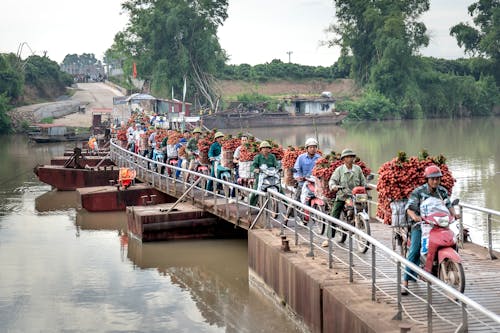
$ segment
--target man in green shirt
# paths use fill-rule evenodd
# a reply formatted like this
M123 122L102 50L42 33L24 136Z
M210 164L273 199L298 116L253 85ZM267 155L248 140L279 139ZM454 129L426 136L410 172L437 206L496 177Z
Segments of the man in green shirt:
M366 186L366 180L360 167L353 163L356 155L351 149L344 149L341 154L341 160L345 163L335 169L328 183L330 190L336 192L336 197L331 211L331 215L339 220L341 212L344 208L346 200L352 192L352 189L357 186ZM322 244L322 246L327 247L329 242L326 239ZM328 238L332 236L329 228ZM339 187L343 187L340 190Z
M188 162L188 169L190 170L194 170L195 160L195 154L198 154L199 152L198 146L198 142L202 133L201 129L198 127L193 130L193 135L189 140L186 146L186 158Z
M260 153L255 156L251 167L255 175L254 190L258 190L258 177L260 170L260 166L265 165L268 167L273 167L278 168L278 162L275 155L270 152L272 147L267 141L262 141L259 146ZM258 197L252 193L250 196L250 205L255 206L257 202Z
M215 140L211 145L208 152L208 156L211 163L211 172L210 176L212 177L216 177L217 173L215 169L214 171L215 165L215 160L220 158L220 157L222 150L221 142L224 136L225 135L221 132L217 132L214 136L214 140ZM212 180L208 180L207 185L207 190L212 192L213 188L213 182Z

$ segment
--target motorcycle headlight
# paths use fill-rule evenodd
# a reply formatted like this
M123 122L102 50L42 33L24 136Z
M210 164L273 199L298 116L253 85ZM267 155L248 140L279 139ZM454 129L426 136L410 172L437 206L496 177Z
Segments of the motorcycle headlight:
M441 227L448 227L449 225L449 217L445 216L443 217L437 217L436 220L437 225Z

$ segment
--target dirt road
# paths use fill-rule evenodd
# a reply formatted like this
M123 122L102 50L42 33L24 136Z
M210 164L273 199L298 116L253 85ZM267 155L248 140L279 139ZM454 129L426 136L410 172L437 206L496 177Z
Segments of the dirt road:
M103 83L80 83L76 85L78 89L71 99L80 101L81 105L86 105L85 113L74 113L61 118L54 119L54 124L58 124L70 126L89 127L92 123L92 116L91 114L92 108L113 108L113 96L122 96L121 92Z

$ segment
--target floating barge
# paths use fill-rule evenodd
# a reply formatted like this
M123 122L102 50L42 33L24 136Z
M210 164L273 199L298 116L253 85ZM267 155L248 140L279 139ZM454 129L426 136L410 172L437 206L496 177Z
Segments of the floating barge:
M111 181L117 181L119 174L119 168L115 166L89 167L87 168L70 168L58 165L38 165L34 168L34 172L37 176L39 180L56 188L62 191L72 191L78 188L109 185Z
M77 190L83 208L90 212L126 211L127 206L132 206L151 205L159 203L164 203L175 202L176 198L170 196L162 192L157 190L148 184L140 184L132 185L126 189L122 189L118 186L103 186L79 188Z
M101 166L114 166L115 164L114 163L110 158L102 156L92 156L84 155L82 159L79 160L79 164L83 166L85 166L94 167L98 165ZM69 160L68 156L59 156L51 159L51 163L49 164L53 165L64 166ZM71 162L71 160L69 164L73 164Z
M88 139L91 133L89 129L82 128L76 129L78 128L61 125L51 124L35 124L30 130L29 135L29 139L38 143L64 142L71 141L84 141Z
M203 125L209 128L247 128L264 127L287 126L304 126L327 125L333 125L340 124L344 118L346 118L348 114L345 112L336 113L332 112L318 114L298 115L286 112L267 112L257 113L232 111L230 112L221 112L211 115L203 116L202 121Z
M246 230L239 228L235 228L233 224L224 221L200 208L187 203L179 203L174 206L174 203L168 203L151 206L135 207L127 207L127 220L129 233L133 237L143 242L188 239L215 238L241 238L246 237Z

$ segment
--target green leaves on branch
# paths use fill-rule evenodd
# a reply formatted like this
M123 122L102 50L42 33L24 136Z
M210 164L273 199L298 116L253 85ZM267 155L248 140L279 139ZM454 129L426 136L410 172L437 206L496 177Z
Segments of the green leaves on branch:
M152 80L153 93L165 97L170 97L168 93L173 86L177 98L181 98L184 81L184 77L188 77L187 100L192 99L196 94L204 102L213 106L217 97L213 87L211 79L218 68L222 67L226 59L225 53L220 46L217 37L217 28L227 17L228 0L216 0L212 1L196 0L177 1L173 0L130 0L123 3L122 7L130 16L129 24L126 29L115 36L114 44L106 53L107 58L121 59L122 62L130 65L135 61L137 65L138 78Z

